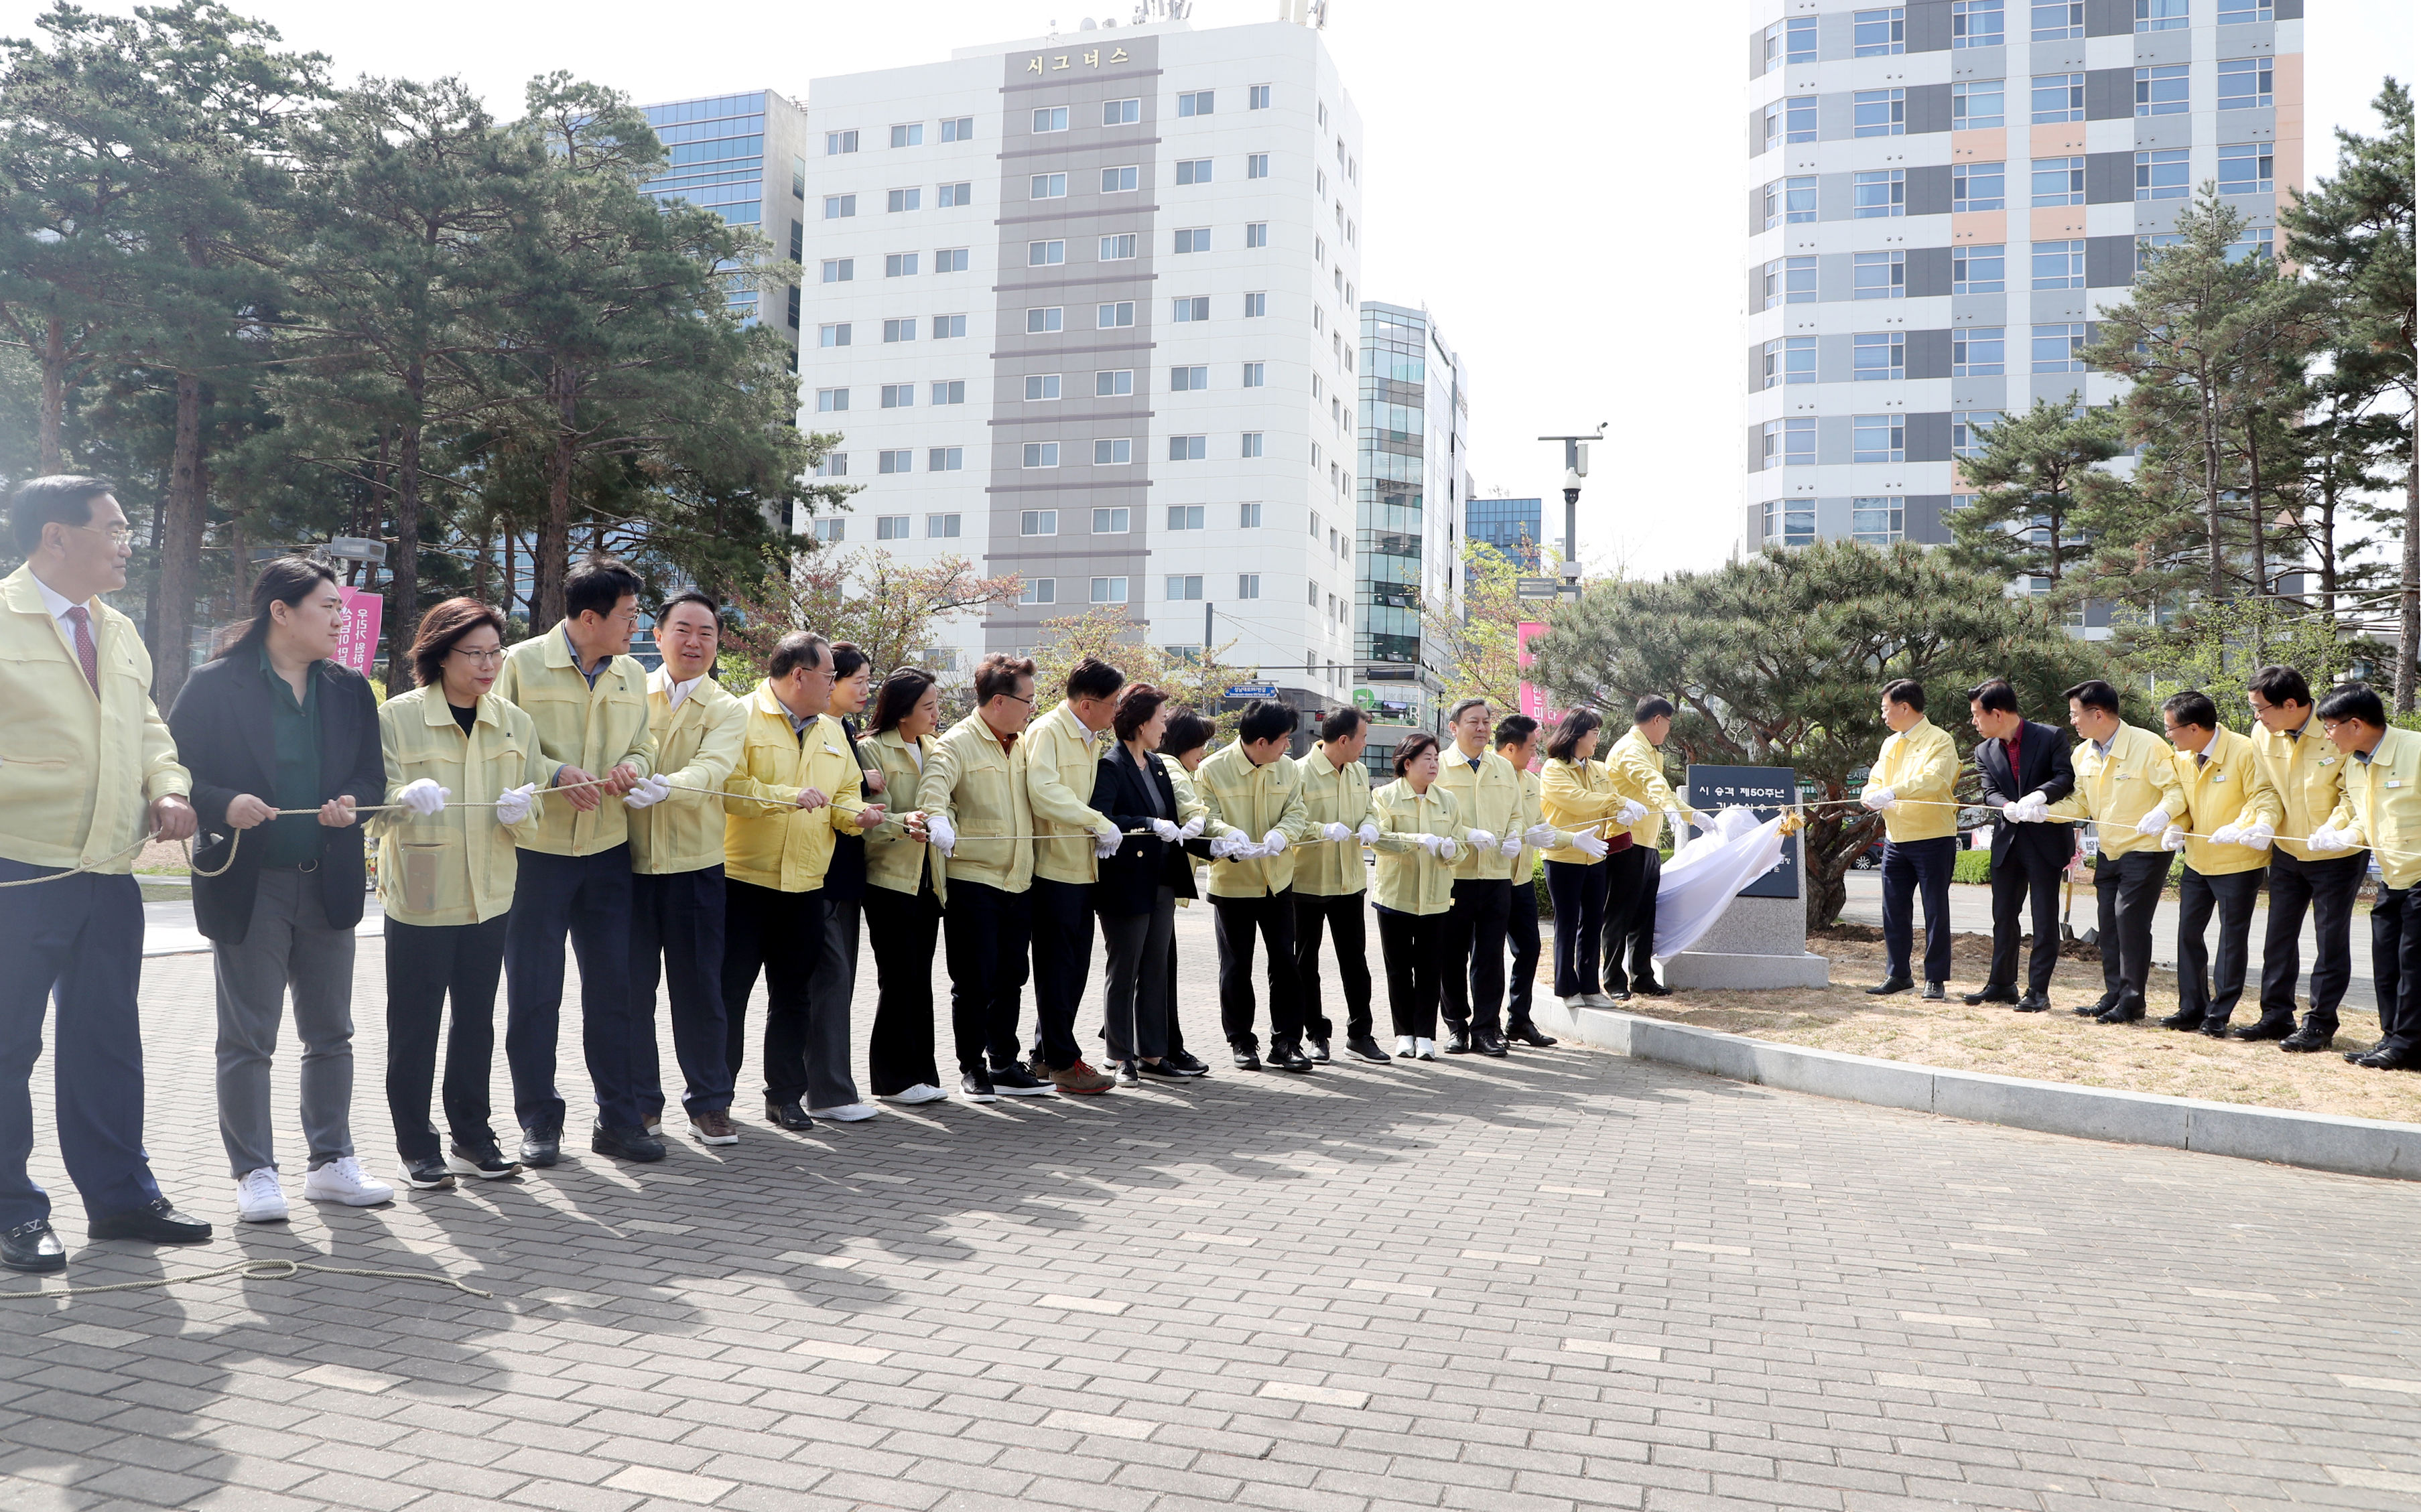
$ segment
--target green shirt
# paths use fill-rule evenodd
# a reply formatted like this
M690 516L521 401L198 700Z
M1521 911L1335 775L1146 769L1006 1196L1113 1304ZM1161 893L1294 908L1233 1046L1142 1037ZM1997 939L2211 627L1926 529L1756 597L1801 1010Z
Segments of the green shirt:
M304 697L298 702L289 682L274 671L264 646L258 655L259 671L271 690L273 743L275 763L273 806L279 809L317 809L320 803L320 735L319 705L316 695L316 665L305 673ZM261 829L262 866L289 866L315 862L320 853L320 827L314 813L274 818Z

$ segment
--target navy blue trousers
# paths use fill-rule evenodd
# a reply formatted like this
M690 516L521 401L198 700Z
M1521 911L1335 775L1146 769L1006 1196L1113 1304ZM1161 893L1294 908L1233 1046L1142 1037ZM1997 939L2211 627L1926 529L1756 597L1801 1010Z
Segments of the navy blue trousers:
M2377 1050L2401 1058L2421 1054L2421 901L2414 888L2395 890L2381 886L2371 912L2373 979L2382 1035Z
M644 1112L637 1093L633 1046L644 1020L634 1011L629 974L633 890L628 844L581 858L523 849L508 931L505 964L508 992L507 1055L514 1089L516 1116L523 1130L562 1129L566 1109L554 1080L567 934L579 964L582 992L583 1046L601 1124L626 1128L642 1124Z
M644 1113L660 1115L665 1101L652 1013L658 983L666 987L676 1056L685 1082L684 1110L691 1115L728 1110L734 1098L734 1077L727 1061L726 1017L721 977L726 943L726 878L722 864L699 869L669 874L633 874L630 983L637 1031L633 1051L639 1100Z
M48 1195L26 1173L35 1136L29 1081L41 1051L45 1016L55 994L58 1009L55 1068L55 1118L62 1157L89 1218L108 1217L148 1205L160 1196L142 1146L145 1086L137 995L145 925L139 888L133 876L86 874L0 891L0 1229L46 1219L52 1210ZM0 859L0 882L56 870Z
M1927 925L1924 978L1928 983L1948 980L1952 956L1948 894L1960 841L1956 835L1908 842L1886 841L1882 868L1882 923L1887 958L1887 976L1913 977L1910 968L1913 941L1912 895L1921 893Z

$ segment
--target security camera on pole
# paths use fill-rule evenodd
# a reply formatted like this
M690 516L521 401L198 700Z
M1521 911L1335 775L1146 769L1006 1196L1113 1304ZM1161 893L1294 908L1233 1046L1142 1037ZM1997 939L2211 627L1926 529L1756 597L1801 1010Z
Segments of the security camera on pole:
M1561 441L1564 444L1566 464L1562 485L1566 512L1561 569L1562 582L1554 588L1554 597L1578 599L1581 594L1581 571L1577 548L1577 503L1588 470L1587 443L1602 439L1606 422L1601 422L1594 433L1586 435L1554 435L1538 438L1543 441Z

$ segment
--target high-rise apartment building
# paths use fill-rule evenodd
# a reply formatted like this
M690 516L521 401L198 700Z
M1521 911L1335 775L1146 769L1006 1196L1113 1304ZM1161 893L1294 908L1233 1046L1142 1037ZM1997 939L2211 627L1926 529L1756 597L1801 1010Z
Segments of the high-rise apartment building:
M2077 351L2093 338L2098 311L2125 298L2142 249L2174 237L2175 215L2208 180L2252 219L2242 253L2270 255L2278 197L2302 182L2302 0L1932 0L1868 8L1807 0L1757 0L1748 41L1745 549L1843 537L1874 542L1948 540L1944 516L1963 491L1953 460L1970 450L1975 428L2040 398L2105 402L2124 384L2085 370Z
M679 200L714 210L727 222L754 226L792 261L802 258L805 223L805 113L777 91L758 91L641 106L670 158L664 172L641 187L659 201ZM727 303L745 317L798 328L798 294L789 288L733 289Z
M1365 301L1360 309L1361 351L1358 524L1360 563L1355 582L1354 698L1381 725L1372 744L1391 748L1388 726L1433 727L1444 683L1443 652L1424 631L1423 610L1449 605L1459 580L1460 510L1469 494L1467 374L1427 309Z
M972 654L1037 646L1049 620L1120 605L1153 644L1193 651L1210 636L1304 709L1342 701L1351 685L1355 485L1353 394L1363 136L1354 108L1316 30L1284 22L1196 31L1184 23L1096 26L1069 35L957 50L947 61L815 80L809 88L801 425L843 435L826 469L864 486L848 509L812 522L825 541L874 545L914 563L954 553L1024 581L1023 601L948 632L932 660L963 667Z

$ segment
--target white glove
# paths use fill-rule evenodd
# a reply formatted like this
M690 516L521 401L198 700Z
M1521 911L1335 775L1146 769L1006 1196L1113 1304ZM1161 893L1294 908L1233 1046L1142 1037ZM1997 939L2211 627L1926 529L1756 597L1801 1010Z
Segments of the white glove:
M1380 837L1380 831L1374 823L1365 820L1356 833L1361 843L1365 845L1376 845Z
M1324 841L1340 843L1354 839L1354 832L1341 822L1330 821L1321 825L1321 836Z
M397 803L416 816L425 817L440 812L450 796L450 789L440 786L431 779L422 778L406 785L397 795Z
M495 811L498 823L508 826L518 824L527 818L535 805L537 785L533 783L504 791L497 800Z
M1095 832L1097 858L1105 859L1115 854L1123 842L1124 834L1114 827Z
M1439 835L1431 837L1436 841L1435 852L1441 859L1450 863L1458 860L1461 852L1461 846L1452 835Z
M2051 801L2039 790L2026 795L2021 802L2025 810L2026 822L2050 822Z
M1181 833L1178 825L1169 819L1155 817L1149 819L1148 824L1155 835L1166 842L1174 843L1179 840Z
M1890 809L1898 803L1893 788L1868 787L1862 795L1860 801L1867 809L1881 813Z
M2157 806L2148 811L2136 823L2135 832L2140 835L2149 836L2160 833L2170 826L2170 818Z
M1524 841L1529 846L1543 849L1553 847L1560 833L1553 826L1543 822L1530 827L1524 834Z
M1210 852L1214 860L1235 860L1248 843L1242 834L1231 832L1212 839L1210 845Z
M2233 822L2221 825L2209 836L2214 844L2242 844L2243 827Z
M1602 860L1609 852L1609 843L1597 835L1584 833L1574 835L1573 849L1580 850L1592 861Z
M1263 843L1251 841L1239 836L1232 859L1239 861L1252 861L1267 859L1274 853Z
M1197 814L1179 829L1178 837L1181 840L1191 840L1201 836L1206 825L1207 815Z
M1648 809L1638 801L1626 799L1614 817L1616 825L1626 827L1641 822L1648 816Z
M2012 823L2024 822L2026 811L2023 800L2006 802L2001 805L2000 811L2005 820Z
M2162 849L2166 851L2174 852L2181 850L2184 847L2186 838L2185 833L2181 828L2173 825L2166 829L2162 835Z
M2305 844L2312 850L2324 853L2351 850L2353 847L2348 833L2325 824L2307 838Z
M2257 821L2251 825L2245 826L2237 840L2237 844L2257 850L2269 849L2275 838L2275 828L2267 821Z
M928 814L926 827L930 844L947 858L953 851L958 838L953 823L945 816Z
M658 776L651 775L643 778L631 791L623 796L624 806L629 809L644 809L669 798L672 790L670 785Z
M1283 853L1289 847L1289 839L1280 830L1273 828L1263 836L1258 848L1259 853L1264 856L1273 856Z
M1498 848L1500 855L1504 858L1510 859L1518 856L1523 847L1523 838L1520 835L1509 835L1503 840Z
M1498 843L1497 837L1490 832L1475 828L1467 831L1466 838L1468 843L1476 849L1484 850L1495 847Z

